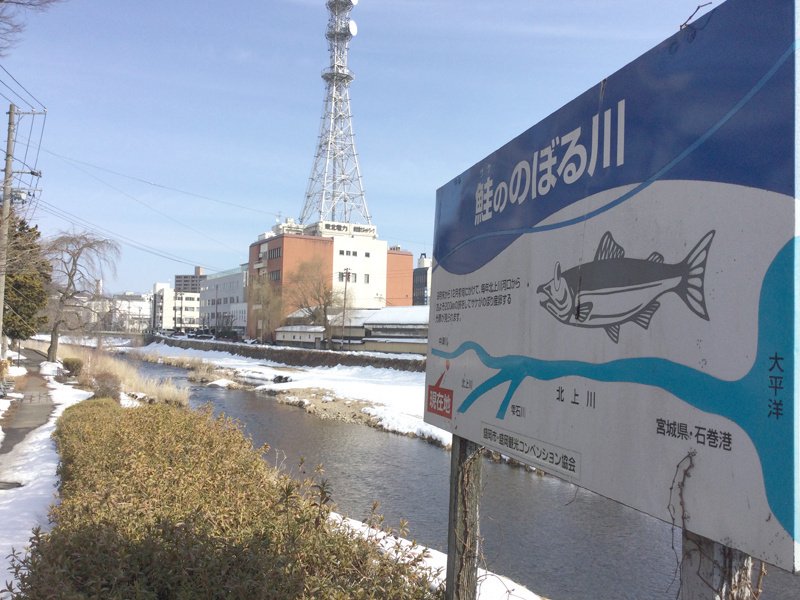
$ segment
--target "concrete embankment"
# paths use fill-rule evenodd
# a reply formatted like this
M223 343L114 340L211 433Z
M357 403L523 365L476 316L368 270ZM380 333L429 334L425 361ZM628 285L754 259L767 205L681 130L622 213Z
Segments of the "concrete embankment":
M152 336L145 338L144 343L162 342L168 345L188 349L221 351L241 356L272 361L292 366L368 366L397 369L403 371L424 372L426 359L417 355L402 357L395 355L382 356L375 353L343 352L294 348L266 345L253 345L238 343Z

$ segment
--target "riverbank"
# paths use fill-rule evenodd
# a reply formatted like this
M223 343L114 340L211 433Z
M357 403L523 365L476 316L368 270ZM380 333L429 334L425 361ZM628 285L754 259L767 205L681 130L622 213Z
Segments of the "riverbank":
M450 448L452 437L450 433L425 423L423 418L425 373L406 370L401 371L372 364L364 367L346 367L338 364L332 367L311 365L305 368L274 363L268 363L201 347L186 347L180 344L156 342L145 347L135 348L119 347L118 351L136 359L184 368L190 371L189 379L212 386L244 388L263 394L274 401L299 408L316 417L369 426L382 431L417 438L446 449ZM485 450L485 456L495 462L502 462L533 472L544 474L536 469L494 451ZM364 356L363 362L368 363L382 357ZM330 358L324 362L336 362Z
M290 366L313 367L336 367L334 366L387 368L403 371L425 372L426 356L417 354L396 354L375 352L322 350L295 348L284 346L225 342L217 340L200 340L182 337L156 336L145 337L144 346L158 343L188 350L215 351L257 360L263 360Z
M365 365L312 366L301 368L283 363L272 362L214 350L156 342L140 348L117 350L143 360L173 364L180 360L191 361L199 359L219 369L220 376L245 384L277 401L293 404L322 418L332 418L362 423L390 432L425 439L443 447L450 447L452 435L423 421L425 372Z

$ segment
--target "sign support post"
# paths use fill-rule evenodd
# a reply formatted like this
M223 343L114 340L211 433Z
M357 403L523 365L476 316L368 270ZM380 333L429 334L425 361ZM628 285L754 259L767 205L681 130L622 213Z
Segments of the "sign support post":
M479 555L479 511L481 480L481 446L473 442L454 434L452 442L448 535L448 551L445 600L475 600L477 596L477 571Z
M752 577L753 561L751 556L684 529L682 538L681 589L680 600L755 600L760 596L761 580L757 580L754 590Z

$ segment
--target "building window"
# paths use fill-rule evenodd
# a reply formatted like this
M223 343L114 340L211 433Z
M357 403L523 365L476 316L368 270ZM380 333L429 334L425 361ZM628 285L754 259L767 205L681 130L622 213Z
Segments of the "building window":
M271 281L280 281L281 277L281 272L280 270L276 270L274 271L270 271L268 274L268 279Z
M345 251L342 249L343 250L339 250L339 255L345 255Z
M347 250L346 253L347 256L350 256L351 255L351 251L349 250Z
M353 283L356 283L357 281L357 274L352 272L348 275L350 275L349 281Z
M345 278L345 273L343 272L339 272L338 275L338 281L340 282L344 282Z
M369 258L370 256L370 252L365 252L365 257Z
M281 246L268 250L268 259L277 259L282 257L282 246Z
M357 251L353 251L352 254L352 256L356 257L357 255Z
M369 274L365 274L364 277L364 282L365 284L369 284L370 282L370 276Z

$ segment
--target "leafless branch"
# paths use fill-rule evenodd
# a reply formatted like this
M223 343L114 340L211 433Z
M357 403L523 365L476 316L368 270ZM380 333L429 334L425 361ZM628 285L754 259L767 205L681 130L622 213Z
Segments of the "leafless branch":
M686 20L680 27L681 30L687 27L689 23L694 17L701 9L713 4L713 2L707 2L698 6L695 10Z

